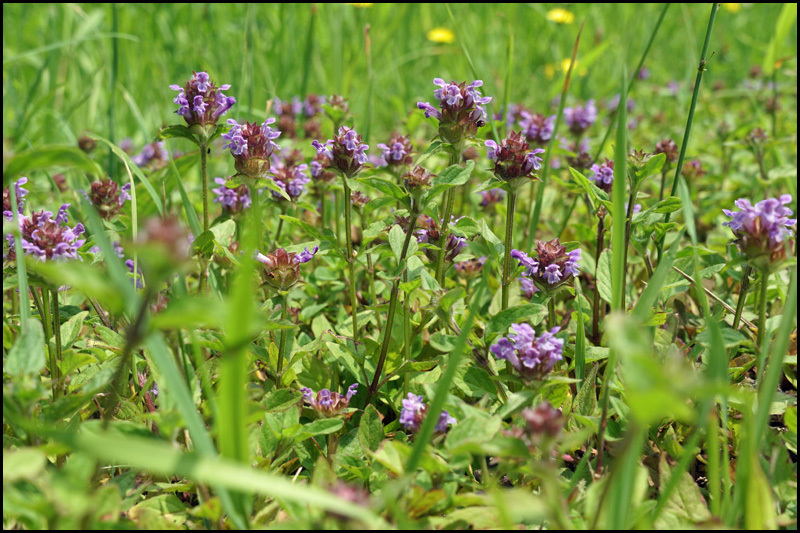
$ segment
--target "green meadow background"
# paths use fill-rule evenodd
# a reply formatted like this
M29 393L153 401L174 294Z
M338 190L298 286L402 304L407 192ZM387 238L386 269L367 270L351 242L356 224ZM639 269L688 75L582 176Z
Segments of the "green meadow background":
M17 149L44 143L74 143L84 129L115 140L131 136L139 145L153 138L159 127L177 122L169 84L183 84L193 71L206 70L218 84L228 83L238 103L229 116L253 120L265 116L266 101L276 96L286 100L302 93L341 94L349 99L356 127L381 138L400 126L419 100L432 101L432 79L484 80L484 94L496 97L494 109L506 99L540 110L560 91L563 61L570 56L581 21L585 21L571 97L606 99L616 94L623 62L631 72L640 57L664 4L450 4L419 4L266 4L21 4L3 5L3 137ZM717 17L710 49L714 52L704 84L722 83L735 90L752 66L764 63L782 4L724 4ZM652 74L651 82L662 87L674 80L682 84L682 98L688 100L711 4L675 4L670 7L646 63ZM548 21L548 11L561 7L575 16L570 24ZM453 43L433 42L426 35L437 27L454 32ZM784 57L796 53L796 24L785 42ZM368 25L370 46L366 47L365 30Z

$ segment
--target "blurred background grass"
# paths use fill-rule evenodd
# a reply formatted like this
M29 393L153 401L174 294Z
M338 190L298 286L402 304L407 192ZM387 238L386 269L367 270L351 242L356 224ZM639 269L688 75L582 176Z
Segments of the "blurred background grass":
M463 49L467 49L484 84L484 94L495 97L494 111L502 103L509 62L508 48L511 35L514 41L509 100L540 110L560 91L564 60L569 57L581 21L586 21L578 55L577 78L570 90L572 97L607 99L616 93L623 61L631 71L640 57L663 5L653 4L451 4L454 21L442 4L3 4L3 135L15 150L47 143L75 143L82 131L89 130L115 140L132 136L138 145L152 139L162 125L178 122L169 84L183 84L193 71L207 70L217 84L230 84L238 103L230 115L239 119L264 118L267 99L277 96L285 100L301 93L341 94L349 99L356 127L367 128L382 139L406 118L418 100L431 101L434 76L460 81L474 79ZM716 23L711 45L715 53L707 76L709 86L720 81L734 88L747 76L750 66L763 62L782 4L724 4ZM652 83L663 87L672 80L680 82L686 99L696 71L699 49L708 18L709 4L675 4L669 9L647 61ZM370 91L364 29L368 24L374 74L372 115L366 113ZM429 33L438 27L453 32L454 42L436 42ZM558 7L567 11L557 23L547 14ZM796 24L791 31L789 55L796 53ZM113 43L118 43L115 75ZM448 31L439 32L447 41Z

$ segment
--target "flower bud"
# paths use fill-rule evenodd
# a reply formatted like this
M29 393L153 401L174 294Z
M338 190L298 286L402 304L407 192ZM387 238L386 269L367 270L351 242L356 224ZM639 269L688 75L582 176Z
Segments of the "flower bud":
M306 248L304 252L299 253L289 252L282 248L277 249L275 252L265 255L256 252L256 259L263 264L264 276L267 284L281 291L285 291L292 287L299 280L299 265L310 261L319 249L317 245L312 252Z

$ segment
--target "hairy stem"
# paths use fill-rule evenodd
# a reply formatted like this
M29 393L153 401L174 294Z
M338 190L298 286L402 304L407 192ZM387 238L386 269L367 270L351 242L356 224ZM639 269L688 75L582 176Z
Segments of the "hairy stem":
M380 376L387 357L391 334L398 297L401 276L398 276L393 283L390 298L388 314L384 329L384 336L378 361L373 378L368 390L365 406L369 404L372 398L379 389ZM398 262L398 269L402 267L406 261L406 257L418 214L416 210L412 210L409 227L406 233L404 242Z
M357 305L356 286L354 250L353 250L351 234L351 204L350 200L351 192L346 177L343 177L345 202L345 229L344 234L346 246L346 258L348 265L350 282L349 285L352 319L352 325L354 349L357 350L358 340Z
M505 243L502 282L502 303L501 310L508 309L509 293L509 286L511 282L511 251L513 244L513 236L514 214L516 199L516 193L512 191L507 196L507 213L506 218Z

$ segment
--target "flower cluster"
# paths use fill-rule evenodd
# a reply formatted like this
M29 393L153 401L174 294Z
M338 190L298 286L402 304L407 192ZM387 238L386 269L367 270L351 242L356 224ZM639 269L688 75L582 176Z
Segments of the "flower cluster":
M22 177L14 183L17 205L17 212L21 214L24 207L24 201L23 199L29 192L21 186L27 183L27 177ZM7 187L3 189L3 213L4 217L7 221L11 221L13 218L13 208L11 204L11 198L10 189Z
M275 252L265 255L256 252L256 259L264 265L264 270L266 283L279 290L287 290L295 284L299 278L299 265L310 261L320 248L316 245L312 252L307 249L300 253L288 252L282 248L278 248Z
M537 259L533 259L523 252L515 249L511 251L511 256L519 261L519 264L526 267L525 275L531 278L540 289L550 289L567 282L570 276L579 276L579 262L581 258L581 249L577 249L567 252L565 246L560 244L558 238L548 242L537 242Z
M351 191L350 201L352 206L357 209L362 209L371 199L360 191Z
M229 141L225 148L229 148L235 160L235 167L238 172L254 179L266 179L270 168L270 159L275 149L281 149L273 140L280 136L281 132L269 126L275 122L275 118L269 118L260 126L256 123L246 122L240 125L235 119L229 119L228 123L232 128L221 137Z
M406 399L402 399L402 408L399 420L402 425L407 429L413 432L418 432L424 420L429 406L423 402L423 396L409 393ZM448 427L458 421L445 410L443 410L439 417L435 428L437 432L443 433L447 431Z
M528 177L533 178L532 173L541 169L542 160L537 154L544 153L544 149L538 148L531 150L522 133L512 131L509 137L503 139L499 145L494 140L486 140L484 145L488 148L487 157L495 162L494 173L499 179L509 182L514 182L517 178Z
M312 138L318 135L320 127L318 121L313 119L322 112L322 107L326 102L326 97L312 94L302 100L297 96L293 97L291 101L283 101L276 97L273 102L273 111L278 117L278 128L290 138L295 138L297 129L296 123L298 118L303 119L303 129L306 138Z
M213 180L220 186L211 190L216 196L213 201L215 203L220 203L224 211L233 214L237 214L250 207L252 202L249 189L246 185L242 184L234 188L230 188L226 186L226 179L218 177Z
M797 220L787 218L793 214L793 210L783 207L792 201L792 196L787 194L779 197L766 199L759 202L754 206L746 199L738 199L734 204L742 211L734 212L723 208L724 214L732 218L723 224L731 229L736 237L736 241L740 249L749 259L759 262L764 266L777 263L784 259L786 255L785 241L793 235L791 228L797 224Z
M20 226L21 242L24 253L41 261L54 260L79 259L78 251L85 241L79 237L84 233L84 226L79 223L73 228L67 227L67 210L70 204L63 204L55 216L49 211L42 211L36 212L29 216L20 215ZM13 236L7 235L10 248L10 259L14 258Z
M697 159L692 159L694 160L687 161L682 168L682 174L689 180L696 180L702 177L707 173L705 169L703 169L701 161Z
M417 225L420 229L417 232L417 241L420 243L437 243L441 237L441 232L437 223L433 218L426 215L420 215L417 221ZM467 246L467 240L463 237L459 237L450 232L447 236L444 246L445 246L444 259L452 262L457 255ZM424 251L430 261L435 262L437 259L437 250L426 247ZM459 219L451 219L451 227Z
M343 396L337 392L332 392L327 389L322 389L315 395L312 389L305 387L301 388L304 402L321 414L328 417L338 415L348 407L350 399L357 393L358 383L353 383L348 389L347 393Z
M547 117L541 114L522 111L522 119L519 124L527 140L534 145L540 147L548 144L553 134L555 122L555 114Z
M99 181L93 182L87 197L103 219L110 219L117 215L126 201L132 199L129 193L131 185L129 182L120 188L117 183L112 180L106 178Z
M482 255L480 258L474 258L464 261L459 262L454 264L454 267L459 274L469 278L473 277L479 274L486 261L487 257Z
M556 327L544 332L538 338L531 326L525 323L511 325L513 332L507 337L502 337L490 347L490 352L500 359L505 359L527 382L536 379L541 379L551 371L557 362L563 359L562 353L564 341L555 336L561 328Z
M593 173L588 176L595 184L599 188L605 192L610 193L612 189L614 176L614 162L606 158L604 163L599 165L595 163L591 166L590 171Z
M434 90L434 97L439 100L439 110L427 102L418 102L417 107L425 112L426 119L432 116L439 120L439 134L444 141L451 144L459 144L463 139L474 137L478 128L484 125L487 116L483 106L491 102L492 97L483 97L478 89L483 84L482 80L477 80L468 85L464 82L458 85L454 82L448 83L440 78L434 78L433 83L440 88Z
M366 151L369 147L366 143L363 143L360 135L353 129L343 126L338 129L338 134L332 139L323 144L316 140L312 141L312 145L317 151L317 153L327 157L330 162L329 165L338 170L347 177L351 177L361 170L362 166L369 160Z
M505 192L501 189L497 188L496 189L492 189L481 192L481 201L480 205L485 208L488 208L496 204L502 202L505 196Z
M410 140L406 137L398 134L394 134L387 144L379 143L377 146L383 151L381 157L384 166L394 167L411 165L413 160L411 153L413 148Z
M563 112L565 121L571 132L576 136L580 136L594 124L598 116L598 111L595 105L594 100L590 99L582 106L569 107L565 108Z
M204 125L211 124L216 124L220 116L224 115L236 102L235 98L225 96L221 91L228 90L231 86L226 84L216 88L206 72L193 73L192 78L182 87L176 84L170 85L170 89L180 92L173 101L180 106L176 113L183 117L189 126L196 124Z
M679 148L673 139L664 139L655 144L654 154L664 153L666 158L665 160L665 164L670 164L676 162L679 157Z
M306 184L312 179L307 175L308 165L304 163L297 164L292 158L281 160L273 157L274 164L270 178L281 188L284 190L293 202L297 200L306 190ZM273 198L279 201L285 199L278 192L272 191Z
M158 141L145 145L138 154L134 155L131 159L138 167L149 167L155 170L162 168L166 165L169 159L169 153L166 149L165 141Z

